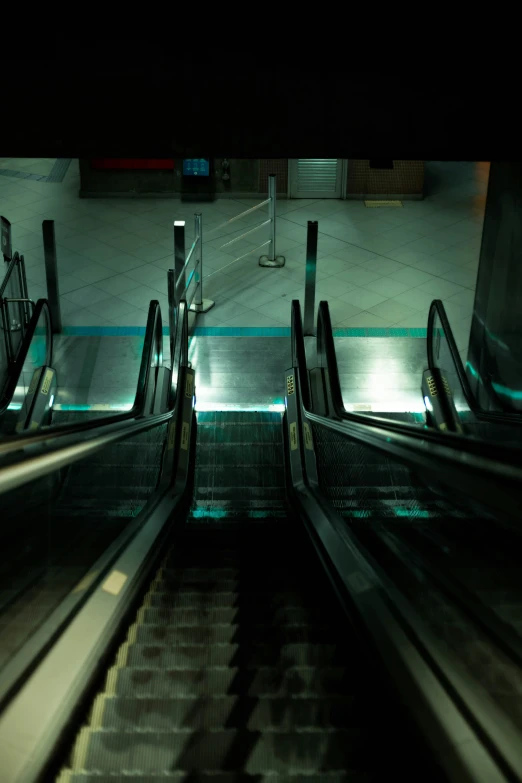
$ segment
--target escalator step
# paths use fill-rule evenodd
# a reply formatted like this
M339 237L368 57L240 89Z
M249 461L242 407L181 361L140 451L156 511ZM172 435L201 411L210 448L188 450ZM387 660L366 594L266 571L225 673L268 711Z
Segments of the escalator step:
M308 606L306 607L263 607L256 613L255 620L248 611L233 607L213 608L165 608L145 607L140 610L140 624L145 625L161 625L167 629L174 628L226 624L237 624L247 628L251 624L258 623L276 626L281 628L307 626L319 623L325 619L325 612L320 607Z
M236 695L256 697L267 696L286 698L291 697L313 698L317 696L337 696L350 697L359 683L357 679L343 667L288 666L261 666L248 669L243 668L207 666L199 669L189 664L184 667L162 669L147 667L129 669L114 667L108 671L106 692L120 697L151 698L177 698L186 696L203 697L209 695Z
M312 627L308 626L280 628L264 625L249 625L245 627L240 626L199 624L199 626L186 627L144 625L137 628L136 643L141 644L159 644L172 646L208 644L240 644L244 638L250 644L260 644L264 642L278 646L290 644L314 644L335 643L339 637L337 629L330 626L320 626Z
M92 728L123 731L160 731L175 730L197 731L235 729L269 732L273 731L318 730L355 727L360 720L360 713L363 707L362 697L352 703L343 698L288 699L223 696L216 696L176 699L152 698L138 699L100 695L94 704Z
M94 730L85 727L80 733L73 757L72 769L106 772L128 770L159 774L174 769L189 771L202 770L245 771L252 774L268 772L305 773L324 771L356 770L367 758L370 742L368 734L357 729L303 732L272 732L268 733L230 730L196 732L192 731L136 732Z
M290 774L252 774L240 772L224 772L204 771L176 772L166 771L157 775L153 774L134 772L122 774L90 772L74 772L70 770L63 770L56 783L164 783L170 781L174 783L375 783L374 774L361 771L340 772L321 772L317 774L306 774L306 776L298 776Z
M283 607L301 607L305 608L310 605L310 594L304 591L295 592L268 593L260 592L256 593L216 592L212 593L188 591L180 591L176 594L166 593L153 593L150 597L150 605L157 608L185 608L190 609L220 607L251 607L253 612L264 606ZM314 604L320 607L320 600L315 599Z
M278 666L284 668L299 666L332 666L346 664L347 654L345 649L338 645L288 644L279 646L259 644L215 644L210 647L206 644L179 645L175 646L154 644L133 644L129 647L127 663L129 667L143 667L163 669L176 668L198 668L202 666L242 666L248 668L256 668L260 666Z

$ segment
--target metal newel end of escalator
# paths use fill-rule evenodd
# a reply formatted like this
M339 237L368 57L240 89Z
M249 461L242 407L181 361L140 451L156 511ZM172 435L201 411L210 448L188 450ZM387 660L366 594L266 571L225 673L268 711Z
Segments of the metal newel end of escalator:
M422 380L422 393L426 411L428 424L441 431L446 431L462 433L462 428L447 378L439 369L435 369L423 371Z
M305 276L305 293L304 316L304 336L315 336L314 320L317 259L318 227L318 221L308 221L307 228L306 267Z
M52 330L54 334L62 332L62 325L59 290L54 220L43 220L42 225L47 288L47 295L51 317Z

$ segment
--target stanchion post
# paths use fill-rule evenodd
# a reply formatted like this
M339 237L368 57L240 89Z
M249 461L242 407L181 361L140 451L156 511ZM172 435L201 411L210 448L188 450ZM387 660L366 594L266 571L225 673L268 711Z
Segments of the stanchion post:
M304 316L304 332L305 336L314 336L315 332L315 328L314 324L315 318L315 299L316 281L317 259L318 225L318 221L308 221L307 228L306 267L305 278L305 293Z
M276 183L276 175L268 175L268 196L269 200L268 209L268 213L270 221L270 237L269 254L261 256L259 260L259 265L263 267L283 267L285 263L285 256L276 256L276 194L277 190Z
M176 301L180 290L182 293L181 298L185 298L185 271L184 269L186 257L185 244L185 221L174 221L174 267L176 294Z
M212 300L203 298L203 250L202 213L195 213L195 237L197 241L197 246L195 266L195 272L197 287L195 301L191 304L189 309L196 313L204 313L210 310L216 303Z
M61 332L62 328L59 288L54 222L53 220L43 220L42 226L47 288L47 295L51 317L52 331L56 334Z
M174 269L168 269L168 310L169 332L170 344L171 362L174 363L174 343L178 311L177 306L178 304L176 292L176 282Z

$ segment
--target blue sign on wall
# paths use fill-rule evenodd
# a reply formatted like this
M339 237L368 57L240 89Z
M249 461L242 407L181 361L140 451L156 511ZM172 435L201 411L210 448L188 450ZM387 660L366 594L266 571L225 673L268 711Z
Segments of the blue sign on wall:
M209 176L209 159L183 159L183 176Z

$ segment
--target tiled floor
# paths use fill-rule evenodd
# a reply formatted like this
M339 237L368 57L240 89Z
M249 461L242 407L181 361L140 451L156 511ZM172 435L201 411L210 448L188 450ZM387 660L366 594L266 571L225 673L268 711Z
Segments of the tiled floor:
M257 252L228 267L235 257L247 252L266 239L265 228L223 251L220 246L262 219L263 209L212 235L211 228L253 205L255 201L222 199L202 206L204 231L204 294L217 302L209 313L198 318L198 325L223 326L289 326L290 300L299 297L303 303L307 220L319 220L317 300L328 298L334 327L425 327L430 300L440 298L444 301L460 350L467 348L474 295L489 167L486 163L426 163L427 194L423 201L405 201L403 208L367 209L362 202L334 200L282 200L278 201L277 252L287 257L284 269L259 268ZM41 231L42 219L55 219L63 319L65 325L144 325L150 298L158 299L167 314L167 269L173 266L172 220L187 219L187 250L191 237L192 217L198 206L165 199L79 199L78 162L73 161L62 184L0 177L0 210L13 224L13 249L24 253L31 296L35 298L46 296ZM2 159L6 168L31 164L25 160ZM43 172L49 161L38 161Z

